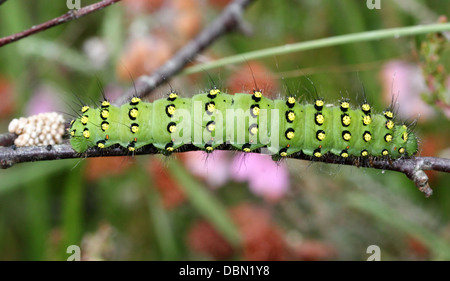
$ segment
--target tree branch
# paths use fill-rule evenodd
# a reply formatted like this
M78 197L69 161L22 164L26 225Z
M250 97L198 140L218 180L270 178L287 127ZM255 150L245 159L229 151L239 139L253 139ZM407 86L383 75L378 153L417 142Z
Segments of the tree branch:
M328 155L317 159L299 152L288 157L290 158L320 162L371 168L396 171L403 173L414 182L419 189L428 197L432 194L432 190L428 184L428 178L424 171L431 170L450 173L450 159L427 157L417 157L392 161L378 158L370 158L362 160L360 157L350 157L346 159L338 158ZM80 154L73 150L70 144L66 143L65 144L43 147L44 146L22 147L15 148L9 147L0 147L0 168L5 169L9 168L18 163L60 159L83 158L97 157L120 156L131 156L130 152L123 148L119 147L110 148L101 150L97 148L92 148L85 152ZM159 150L152 145L147 145L134 152L133 155L157 154L162 154ZM176 152L199 151L200 149L191 144L187 144L176 150ZM237 151L232 145L225 144L217 148L217 150L222 150Z
M176 54L157 70L148 76L143 76L139 77L134 88L129 89L125 94L124 98L131 96L137 93L138 96L143 97L148 95L159 86L167 81L171 77L182 70L184 66L194 59L194 57L210 45L224 34L236 28L243 30L247 27L243 24L242 15L245 9L253 0L235 0L226 7L218 18L214 21L192 40L186 45L179 50Z
M72 20L77 19L91 13L102 9L122 0L103 0L103 1L84 7L78 10L71 10L67 13L59 17L53 19L44 23L34 26L26 30L0 39L0 47L5 45L19 40L33 34L41 32L55 26L68 22ZM6 1L0 0L0 4Z

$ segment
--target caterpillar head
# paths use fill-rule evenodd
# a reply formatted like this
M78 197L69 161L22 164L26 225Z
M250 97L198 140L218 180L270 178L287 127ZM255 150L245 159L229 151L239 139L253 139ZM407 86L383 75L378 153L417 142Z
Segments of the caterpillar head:
M393 152L394 156L400 157L403 156L412 156L416 154L418 150L418 143L416 135L413 132L409 131L406 125L397 126L397 127L395 131L394 138L396 146L395 145L396 150Z
M417 138L415 134L411 132L408 133L408 138L406 142L406 150L408 154L409 155L411 156L415 155L418 151L418 143Z

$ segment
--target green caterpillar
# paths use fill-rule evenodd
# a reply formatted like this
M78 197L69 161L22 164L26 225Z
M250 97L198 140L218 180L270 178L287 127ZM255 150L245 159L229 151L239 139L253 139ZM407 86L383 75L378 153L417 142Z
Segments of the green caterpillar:
M70 128L71 144L74 150L80 153L92 147L103 149L117 144L132 152L143 146L151 144L165 154L169 154L186 144L192 144L207 152L211 152L219 146L226 143L243 152L251 152L257 149L267 148L268 152L278 157L286 157L294 153L301 152L314 158L318 158L330 155L343 158L354 157L385 157L389 159L397 159L401 157L411 157L417 153L418 143L416 136L406 125L395 122L393 110L389 108L380 114L373 113L370 105L365 101L359 109L351 108L348 100L341 100L338 105L325 105L323 98L318 98L311 104L300 104L295 97L290 96L285 100L280 99L272 100L263 96L261 91L253 91L253 95L240 93L233 95L222 93L215 87L208 92L196 95L191 98L181 98L175 91L171 91L167 98L157 100L152 103L142 101L137 97L131 98L130 102L121 106L115 106L104 100L99 108L82 107L80 116L71 122Z

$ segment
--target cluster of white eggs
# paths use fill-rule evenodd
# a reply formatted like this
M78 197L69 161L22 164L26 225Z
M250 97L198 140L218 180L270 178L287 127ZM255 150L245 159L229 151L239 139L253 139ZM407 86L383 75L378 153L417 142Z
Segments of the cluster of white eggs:
M52 145L62 143L64 132L65 134L65 122L64 118L61 114L54 112L50 112L31 116L27 118L23 117L11 121L8 127L9 132L18 135L14 142L16 146L27 146Z

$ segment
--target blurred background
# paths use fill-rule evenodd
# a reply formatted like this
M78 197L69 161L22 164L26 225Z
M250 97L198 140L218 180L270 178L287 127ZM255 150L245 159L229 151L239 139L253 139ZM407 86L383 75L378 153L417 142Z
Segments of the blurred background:
M434 193L428 200L403 173L291 160L274 163L269 156L218 151L208 156L201 152L180 153L169 157L159 155L65 160L21 164L0 172L0 260L66 260L69 256L66 250L69 245L79 245L84 260L365 260L371 255L365 252L370 245L380 246L382 260L450 260L450 174L428 172ZM103 10L0 48L0 132L7 132L8 123L12 118L50 111L72 113L79 98L90 104L101 99L101 84L108 99L117 100L139 75L151 73L218 16L229 0L125 0ZM315 90L330 103L347 96L355 106L361 102L364 88L369 101L380 112L390 104L393 93L397 95L400 119L419 120L415 130L421 140L420 156L450 157L449 39L433 34L343 45L274 57L187 76L177 76L169 83L186 98L212 86L208 74L217 86L230 93L252 91L255 86L252 75L268 97L281 98L290 92L308 101ZM356 32L437 22L450 13L450 1L381 0L381 9L369 10L365 1L298 0L294 1L255 1L243 16L252 29L252 34L231 33L223 37L196 58L198 63L275 46ZM7 36L56 17L68 11L66 1L42 0L37 1L13 0L0 5L0 37ZM163 85L150 96L149 101L166 96L171 87ZM81 0L82 7L96 1Z

